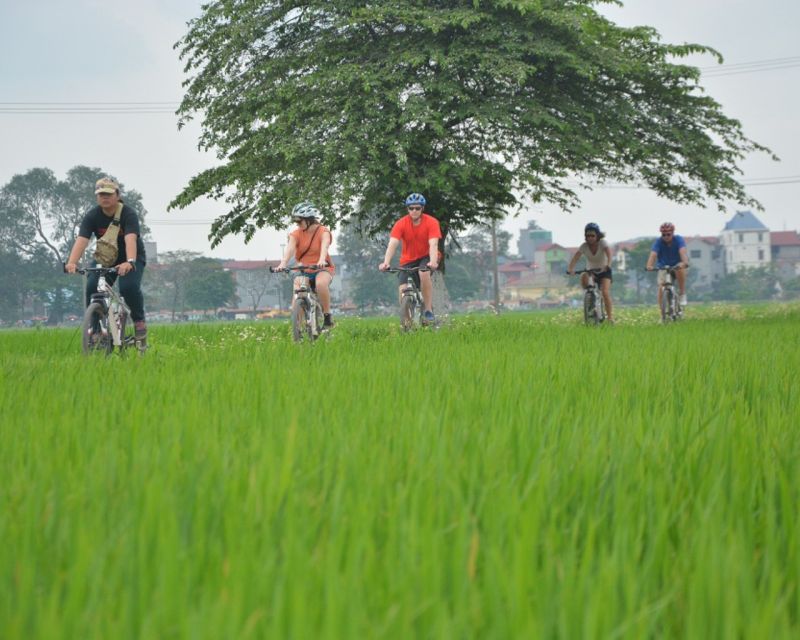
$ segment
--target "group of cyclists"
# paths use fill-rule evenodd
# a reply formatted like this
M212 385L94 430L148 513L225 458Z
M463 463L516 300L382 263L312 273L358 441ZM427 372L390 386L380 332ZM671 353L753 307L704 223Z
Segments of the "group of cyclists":
M611 263L612 259L611 249L597 223L591 222L586 225L584 231L585 241L572 257L567 269L569 275L574 275L576 266L581 257L585 258L587 271L582 274L581 283L584 288L590 287L592 277L599 283L607 315L608 322L613 324L613 311L610 290L612 279ZM645 268L649 271L658 270L658 303L661 307L662 290L667 277L666 268L674 268L677 279L681 306L685 307L687 303L686 288L686 269L689 265L688 255L684 238L675 233L675 224L665 221L660 227L660 236L653 242Z
M138 216L135 211L122 202L118 182L105 176L96 182L95 189L97 206L89 210L82 220L77 237L65 266L66 273L76 273L78 261L88 245L93 234L99 240L113 226L118 226L117 241L116 273L107 277L111 285L120 276L120 292L130 306L138 341L145 345L147 332L141 282L146 263ZM401 248L400 267L414 270L412 276L423 297L423 319L427 325L434 322L432 272L439 268L439 244L442 234L438 219L424 212L428 201L422 193L412 193L404 200L407 212L393 225L383 261L377 267L382 271L388 270L399 244ZM290 217L296 228L289 233L287 244L276 271L284 269L293 257L297 264L309 267L302 272L318 295L324 314L324 328L328 329L334 326L331 310L330 285L336 270L329 251L333 240L331 231L321 223L320 210L308 201L295 205ZM591 222L584 227L584 241L570 260L567 271L572 275L579 260L585 258L588 271L582 274L581 285L588 288L592 277L598 281L605 304L608 321L613 323L613 311L610 290L612 281L611 250L598 224ZM660 237L653 242L646 266L647 270L675 266L681 305L686 306L686 277L684 268L689 266L685 240L676 234L673 223L666 222L660 226ZM85 294L87 305L97 287L97 276L88 280ZM401 271L398 275L401 295L408 277L407 273ZM665 274L659 270L659 305Z

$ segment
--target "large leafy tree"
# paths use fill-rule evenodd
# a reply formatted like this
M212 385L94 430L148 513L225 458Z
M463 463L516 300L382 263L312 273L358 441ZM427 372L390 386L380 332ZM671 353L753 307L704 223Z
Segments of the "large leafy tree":
M475 222L495 218L523 197L556 203L568 209L579 204L574 187L608 180L644 183L660 195L682 203L754 203L737 180L737 164L748 152L765 149L745 137L738 122L724 115L719 104L701 90L699 69L679 62L688 54L717 52L697 44L665 44L651 27L621 28L599 14L594 7L612 0L333 0L288 1L218 0L208 3L178 44L187 75L186 92L179 111L181 125L199 114L203 122L199 147L216 153L220 164L195 176L171 204L179 209L204 196L226 200L230 209L212 225L212 244L232 233L243 233L248 240L260 226L282 227L285 210L299 199L312 199L324 208L329 223L362 216L378 229L386 229L408 191L424 191L444 227L459 230Z

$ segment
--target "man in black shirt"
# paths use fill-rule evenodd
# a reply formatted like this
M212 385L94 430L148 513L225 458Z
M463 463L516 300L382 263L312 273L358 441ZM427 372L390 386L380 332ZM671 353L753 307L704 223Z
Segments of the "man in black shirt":
M144 245L141 237L139 220L135 211L127 205L123 204L119 224L120 229L117 238L118 255L115 264L120 279L119 290L131 310L131 315L134 322L136 340L141 346L145 346L147 333L141 282L146 260ZM70 253L66 266L67 273L75 273L78 261L86 249L93 233L98 239L105 234L113 220L117 210L117 206L121 201L118 183L111 178L106 177L96 181L95 192L98 204L86 213L80 225L78 235ZM99 278L96 274L92 274L87 278L86 296L85 300L88 306L92 294L96 292ZM110 275L105 277L111 286L116 280L116 275Z

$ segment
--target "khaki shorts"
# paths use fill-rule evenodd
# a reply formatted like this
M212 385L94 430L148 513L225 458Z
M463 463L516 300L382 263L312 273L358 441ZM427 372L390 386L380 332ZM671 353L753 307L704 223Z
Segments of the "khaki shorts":
M668 278L671 278L668 271L658 271L658 285L662 285L668 282ZM672 280L673 283L677 283L677 276Z

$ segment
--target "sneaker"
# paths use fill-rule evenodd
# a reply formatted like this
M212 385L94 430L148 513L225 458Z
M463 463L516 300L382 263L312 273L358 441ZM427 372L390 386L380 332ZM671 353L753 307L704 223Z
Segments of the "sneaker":
M334 328L335 324L332 319L332 317L330 313L326 314L324 314L324 318L323 327L327 329Z
M134 337L136 345L140 351L144 351L147 347L147 329L145 321L138 321L134 323L135 333Z
M684 307L687 305L687 298L686 294L683 294L679 296L679 301L681 306Z
M425 311L423 314L423 323L426 324L433 324L435 321L435 317L432 311Z

